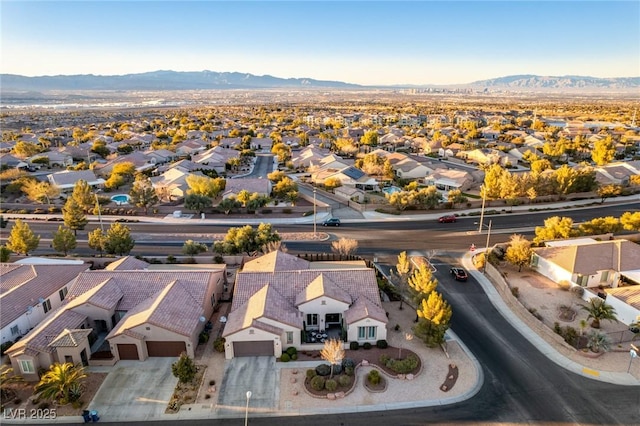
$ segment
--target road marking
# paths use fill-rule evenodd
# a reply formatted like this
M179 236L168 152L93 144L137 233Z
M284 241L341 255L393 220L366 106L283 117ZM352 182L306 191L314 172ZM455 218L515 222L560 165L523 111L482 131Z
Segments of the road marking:
M583 373L592 375L596 377L599 377L599 372L595 370L585 367L583 367Z

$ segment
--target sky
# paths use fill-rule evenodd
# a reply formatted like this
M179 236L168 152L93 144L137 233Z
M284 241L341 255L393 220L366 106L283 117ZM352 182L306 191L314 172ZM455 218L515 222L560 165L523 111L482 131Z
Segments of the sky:
M58 1L0 0L0 72L30 76L87 74L118 75L159 70L237 72L288 78L309 78L369 85L416 84L461 84L509 75L530 74L549 76L640 77L640 1L404 1L106 1Z

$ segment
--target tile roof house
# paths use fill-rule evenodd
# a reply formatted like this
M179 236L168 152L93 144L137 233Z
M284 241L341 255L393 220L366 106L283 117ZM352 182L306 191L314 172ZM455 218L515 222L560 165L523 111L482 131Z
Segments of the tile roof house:
M223 292L226 274L223 267L217 265L207 269L196 270L188 269L181 270L179 264L172 270L153 270L151 265L129 258L124 258L108 269L81 272L72 283L64 303L44 321L10 348L7 352L14 367L26 378L41 368L47 368L51 363L69 361L86 365L112 365L122 359L144 360L149 357L178 357L183 351L193 358L199 335L204 328ZM91 357L92 351L111 352L107 360L95 360ZM100 343L92 347L89 343L89 335L96 337ZM60 346L75 341L73 346Z
M161 200L173 200L180 199L185 197L189 188L187 181L187 177L191 175L206 176L200 172L188 172L178 168L172 168L158 176L151 177L151 182L153 187Z
M225 189L222 196L225 199L231 197L237 197L242 190L246 190L250 193L257 193L264 196L270 196L272 187L271 181L267 179L257 178L243 178L233 179L227 178L226 181Z
M599 241L589 238L583 238L579 240L569 240L557 242L548 242L546 247L535 249L532 258L532 265L539 273L555 282L566 281L585 288L585 294L583 298L587 300L596 295L600 288L606 288L606 293L616 294L621 297L615 304L611 303L610 298L606 298L608 304L612 304L616 310L618 320L627 324L633 322L640 313L638 302L640 295L640 246L630 241L621 239L604 241ZM624 300L633 301L634 306L625 304Z
M66 297L70 284L77 276L81 272L89 269L89 264L84 263L76 264L34 264L0 263L0 334L2 343L13 341L23 336L58 308Z
M66 170L64 171L58 172L47 175L47 177L50 183L55 186L62 192L72 192L78 180L83 180L87 182L90 187L96 188L103 187L105 180L96 176L92 170L86 170L76 171Z
M300 349L318 349L327 334L333 332L346 342L351 341L375 343L386 338L387 316L382 306L374 270L359 264L337 265L333 267L328 263L314 267L312 263L280 251L275 251L246 263L241 271L237 273L232 305L223 333L225 340L225 357L229 359L240 356L280 356L287 347L294 346Z

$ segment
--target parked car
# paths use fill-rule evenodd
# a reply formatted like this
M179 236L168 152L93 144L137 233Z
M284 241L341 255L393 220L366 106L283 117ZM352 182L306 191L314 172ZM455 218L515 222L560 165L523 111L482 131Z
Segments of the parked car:
M457 219L455 215L446 215L439 218L438 217L438 222L441 223L452 223L456 222Z
M454 267L450 269L450 272L456 281L467 281L468 277L467 272L463 269L458 267Z
M339 218L332 218L328 219L323 222L322 223L323 226L337 226L337 227L341 225L341 222Z

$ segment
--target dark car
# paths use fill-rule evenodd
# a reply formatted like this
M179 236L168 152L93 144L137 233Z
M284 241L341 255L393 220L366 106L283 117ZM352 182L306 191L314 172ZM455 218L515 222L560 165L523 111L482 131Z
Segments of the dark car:
M441 223L453 223L457 220L455 215L446 215L439 218L438 217L438 222Z
M328 219L323 222L322 223L323 226L340 226L341 224L341 223L340 219L336 218L332 218Z
M450 269L450 272L456 281L467 281L468 277L468 276L465 270L461 268L455 267L454 267Z

